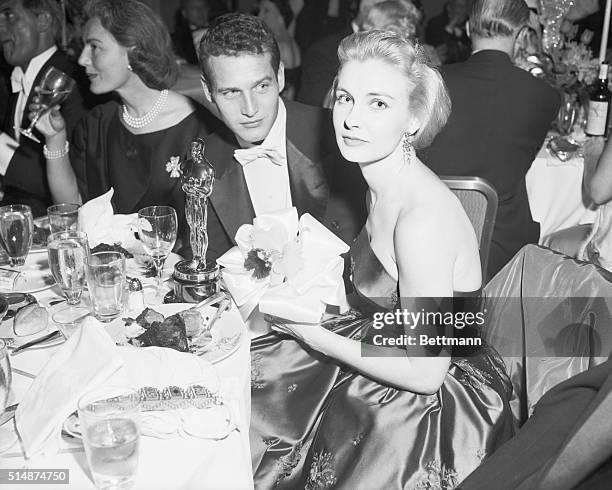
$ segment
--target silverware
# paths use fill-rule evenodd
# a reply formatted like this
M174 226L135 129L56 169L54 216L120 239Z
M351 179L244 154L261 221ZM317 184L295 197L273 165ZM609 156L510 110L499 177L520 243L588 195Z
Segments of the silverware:
M12 356L30 347L58 338L63 334L58 330L44 336L40 338L26 343L14 348L9 347L11 350L11 356Z
M0 426L1 426L13 419L15 415L16 410L18 406L18 404L14 404L9 406L5 408L5 411L1 414L0 415Z
M220 301L216 312L215 315L210 322L209 325L208 330L212 330L213 325L220 319L224 312L228 310L231 306L231 300L226 297Z
M204 308L213 304L221 301L227 297L226 293L222 292L218 292L206 299L197 304L192 308L200 310L198 309Z

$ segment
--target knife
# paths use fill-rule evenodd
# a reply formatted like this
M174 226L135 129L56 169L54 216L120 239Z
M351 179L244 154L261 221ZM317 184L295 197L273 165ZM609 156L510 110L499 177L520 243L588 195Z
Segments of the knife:
M11 356L15 355L15 354L35 345L60 337L62 335L60 331L56 329L56 331L50 333L42 337L26 343L14 348L12 348L11 352Z

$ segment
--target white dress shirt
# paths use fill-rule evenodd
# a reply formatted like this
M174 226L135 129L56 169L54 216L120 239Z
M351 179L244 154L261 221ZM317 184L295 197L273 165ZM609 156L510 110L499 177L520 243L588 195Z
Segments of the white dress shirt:
M291 207L292 203L287 163L286 142L286 110L282 100L279 100L279 106L276 119L266 138L260 147L272 149L279 154L282 164L274 163L267 157L260 157L242 166L254 211L256 216ZM237 151L251 151L249 149Z
M12 72L11 77L11 84L13 93L19 93L16 105L13 123L14 123L16 139L5 133L0 133L0 175L4 175L12 158L15 151L19 145L20 136L19 132L26 108L27 101L34 82L44 64L50 59L57 50L57 46L53 46L31 59L24 74L21 67L15 67Z

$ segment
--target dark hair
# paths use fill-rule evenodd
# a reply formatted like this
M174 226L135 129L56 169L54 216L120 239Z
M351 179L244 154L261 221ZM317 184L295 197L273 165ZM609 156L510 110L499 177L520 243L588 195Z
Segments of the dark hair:
M451 101L444 82L439 72L430 66L422 49L415 41L409 39L402 35L392 31L372 30L365 32L358 32L346 37L342 40L338 49L338 56L341 70L344 64L352 60L365 61L372 59L386 62L400 70L408 82L411 88L408 110L412 112L420 121L420 127L412 142L416 149L427 147L446 123L451 111Z
M277 74L280 63L280 54L278 45L270 28L260 19L251 15L239 13L231 13L219 17L213 21L201 40L198 52L199 59L205 82L211 89L212 75L208 61L210 57L225 56L239 56L245 54L255 55L270 54L272 67Z
M288 0L268 0L275 5L284 21L285 27L289 27L293 19L294 14L289 4Z
M178 70L172 47L171 39L165 24L151 8L140 0L89 0L86 9L86 14L89 19L98 18L104 28L110 32L120 45L128 49L128 59L134 73L139 76L145 85L151 88L159 90L170 88L174 85L178 74Z
M488 38L502 36L510 36L514 34L516 30L524 26L527 22L529 18L529 9L524 0L475 0L472 5L469 20L470 35L484 38Z
M24 9L36 15L46 13L50 15L52 24L51 23L51 28L53 36L57 41L60 32L62 15L61 8L57 0L22 0L22 5Z

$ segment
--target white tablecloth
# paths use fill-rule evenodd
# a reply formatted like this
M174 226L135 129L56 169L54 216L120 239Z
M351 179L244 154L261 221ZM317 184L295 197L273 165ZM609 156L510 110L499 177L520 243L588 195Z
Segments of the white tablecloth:
M580 224L594 222L594 211L584 204L582 194L582 185L584 169L584 161L582 157L563 162L551 156L544 146L538 154L526 176L527 192L532 216L535 221L540 223L540 244L545 236L556 231Z
M240 431L234 431L223 441L213 441L197 439L158 439L147 437L141 438L140 460L135 489L156 489L165 490L178 488L219 489L244 489L253 488L249 438L250 410L250 338L245 329L240 347L234 354L216 365L222 385L232 384ZM57 455L43 459L25 461L20 452L18 444L0 456L0 468L45 469L70 469L70 489L93 489L82 444L63 440L61 449ZM34 377L59 347L26 350L11 359L13 370L13 387L8 403L14 403L20 399L28 388ZM43 302L59 295L58 291L53 288L37 294ZM56 490L59 485L45 485ZM0 336L7 336L5 332L0 328ZM15 485L14 489L22 489L24 485ZM12 488L6 484L1 488Z

